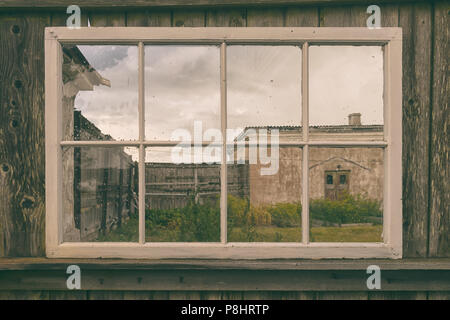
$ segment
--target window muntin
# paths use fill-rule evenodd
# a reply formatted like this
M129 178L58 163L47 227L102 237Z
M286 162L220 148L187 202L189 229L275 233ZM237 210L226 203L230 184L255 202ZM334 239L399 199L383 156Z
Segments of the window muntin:
M159 145L170 144L163 141L147 141L143 140L142 135L143 114L142 109L144 105L142 99L144 88L142 85L144 81L141 81L140 90L140 105L139 109L140 113L140 140L135 141L131 141L128 145L132 145L139 146L140 152L139 158L142 159L144 154L144 147L147 146L151 147L153 143L155 146ZM343 145L343 141L326 141L320 140L316 142L313 142L308 139L307 133L300 142L290 142L291 145L297 145L302 148L303 152L303 158L302 163L303 169L307 168L308 161L309 147L316 145L333 145L335 144L339 146ZM307 232L303 231L302 243L296 246L292 247L299 250L294 251L286 248L285 247L282 254L273 252L276 256L282 256L285 254L289 256L297 256L302 257L303 253L309 251L315 248L306 236ZM372 147L377 146L384 148L390 144L391 140L387 139L389 141L382 141L378 142L361 140L363 141L345 141L344 145L361 145L365 146L368 145ZM383 256L383 247L391 247L388 245L392 242L385 241L385 245L372 247L371 252L366 254L370 256ZM223 98L225 90L223 85L225 77L223 71L221 73L221 96L221 100L222 130L227 127L223 125L223 119L224 105L226 106L226 99L225 104ZM222 245L225 245L225 247L229 247L226 244L226 237L223 237L223 231L226 226L223 221L224 213L224 200L222 195L221 204L221 239ZM388 98L389 96L388 102L391 103L394 101L398 104L398 94L394 94L388 90L392 90L389 82L385 85L385 93L391 93L391 95L387 94ZM377 40L379 44L383 45L395 43L390 37L396 38L397 35L393 36L389 36L381 34L380 38L385 40ZM304 128L306 123L309 127L308 117L308 113L307 102L305 107L305 103L302 108L302 113L303 117L302 122ZM389 81L396 80L396 85L392 88L398 88L398 70L395 71L396 76L389 76L389 68L387 68L385 62L385 77L387 73ZM140 230L140 245L144 245L143 236L142 238L143 231L143 227L142 214L140 214L139 228ZM396 50L392 50L396 54L388 54L390 53L387 49L388 53L387 56L396 58L397 59L399 58L398 53L399 49L398 45L396 46L390 46ZM222 43L221 65L224 65L226 59L224 59L226 48L226 44ZM356 42L364 42L364 33L360 33L356 32ZM143 45L139 43L140 51L140 55L139 59L141 64L141 71L143 66ZM302 89L303 93L302 100L304 102L309 100L305 96L305 89L307 89L307 84L302 83ZM305 48L308 49L308 43L304 41L302 45L303 49L303 58L308 57L308 53L305 53ZM307 177L302 177L303 184L303 188L306 189L308 188L308 184ZM141 247L147 252L147 248L149 253L144 255L148 255L153 256L151 252L152 246ZM338 37L332 33L328 35L330 40L338 41ZM318 256L325 256L323 251L318 249L314 251ZM308 40L314 42L314 36L309 36L304 37L303 41ZM247 255L250 257L255 256L266 255L261 253L252 253L254 254ZM232 250L232 252L242 252L247 249L239 249L237 248ZM350 256L352 255L349 250L347 250L344 245L341 251L348 252ZM303 80L307 75L307 70L302 70ZM60 145L70 145L71 143L67 141L62 141ZM78 247L82 250L86 250L86 249L81 242ZM244 42L248 41L250 42L255 40L245 40L245 36L243 39L239 39L240 42ZM279 41L272 38L267 40L268 41L273 43ZM142 181L144 180L142 177L143 171L138 173L140 174L139 180ZM223 193L224 187L224 182L221 182L221 190ZM308 221L308 217L307 216L305 220L305 215L304 213L301 219ZM139 191L143 191L142 187L142 183L140 181ZM122 37L118 36L117 40L124 39L124 35L122 33ZM165 254L162 254L162 256L170 255L171 250L167 249L169 253ZM141 209L144 202L140 199L140 209ZM398 246L396 246L396 250L395 256L398 256ZM305 201L305 191L303 191L303 196L302 200ZM111 245L111 249L114 250L114 245L110 243L108 246ZM62 251L66 250L64 244L62 244ZM329 253L325 255L326 256L333 256L333 254ZM206 249L203 251L212 252L212 250ZM219 30L217 31L226 33L226 31ZM114 141L110 144L119 144ZM300 29L295 30L301 34ZM389 127L383 131L388 132ZM191 251L187 256L193 255ZM143 161L138 165L143 166ZM387 160L391 159L388 154ZM391 252L389 248L386 252ZM316 37L321 38L320 34ZM220 244L218 247L213 250L220 248ZM226 37L223 39L227 38L227 42L229 42L228 38ZM303 67L305 66L305 62L303 62ZM224 163L222 163L222 168L224 167ZM386 228L390 227L389 225L384 227ZM221 252L216 255L220 256ZM392 31L392 35L396 33ZM189 35L185 38L189 39ZM362 246L366 246L365 244L361 244ZM348 37L345 41L348 42ZM301 38L299 42L301 43L302 39ZM368 40L373 42L373 39ZM398 235L393 237L398 238ZM369 38L372 37L365 35ZM302 60L305 61L307 61L307 59ZM105 142L101 142L100 145ZM392 236L392 231L390 231L390 232ZM324 243L325 246L329 246ZM308 249L305 252L304 249ZM140 254L137 251L136 254ZM182 257L185 254L181 254ZM197 256L194 253L193 256ZM213 257L216 254L212 254ZM286 37L288 34L286 32ZM97 37L100 38L98 34ZM306 67L302 69L307 69ZM391 112L393 114L397 114L395 113ZM82 141L81 145L84 143ZM356 247L352 245L351 247ZM256 249L257 252L260 251ZM386 255L391 255L389 253ZM300 248L303 248L302 251ZM244 33L247 31L243 31ZM398 41L397 39L394 41ZM384 117L386 118L386 114ZM398 214L396 217L398 218ZM267 244L271 245L270 243ZM345 32L342 33L345 34ZM222 176L223 179L223 173ZM398 208L398 202L397 205ZM308 206L305 207L308 208ZM140 211L143 212L143 210ZM358 246L358 244L355 245ZM374 248L380 248L378 249Z

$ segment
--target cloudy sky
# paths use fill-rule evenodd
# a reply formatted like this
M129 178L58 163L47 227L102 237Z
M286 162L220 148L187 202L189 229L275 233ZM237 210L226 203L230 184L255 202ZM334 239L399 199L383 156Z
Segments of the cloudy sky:
M203 131L210 128L220 129L220 51L218 46L145 46L145 78L146 122L145 133L147 139L170 140L175 129L185 129L192 134L194 121L201 121ZM227 54L228 100L228 128L243 128L247 126L282 125L301 125L301 48L293 46L229 46ZM361 112L363 124L382 124L383 61L381 47L357 46L311 46L310 51L310 125L347 124L348 113ZM105 133L109 134L116 140L130 140L138 138L138 52L136 46L78 46L88 61L103 77L111 81L111 88L99 85L92 91L81 91L76 98L75 107Z

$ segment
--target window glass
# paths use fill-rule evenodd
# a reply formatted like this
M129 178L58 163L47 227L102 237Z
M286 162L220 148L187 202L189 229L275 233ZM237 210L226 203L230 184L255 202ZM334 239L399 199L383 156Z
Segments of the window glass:
M204 153L205 158L209 152L203 148L193 148L150 147L146 149L145 172L146 194L146 214L145 221L147 242L220 242L220 192L221 188L220 181L220 148L211 151L219 154L218 162L212 162L195 161L195 153ZM186 153L183 158L182 152Z
M298 142L302 140L301 119L301 73L302 55L301 48L296 46L234 46L227 47L227 68L228 106L227 117L229 146L227 150L228 182L228 242L301 242L302 153L301 147L279 147L278 143L287 142ZM246 147L245 143L253 144Z
M133 140L138 139L138 55L136 46L114 45L74 45L64 44L62 48L63 52L63 64L62 68L63 78L63 140ZM79 114L77 120L74 112Z
M328 147L310 147L309 152L309 162L310 170L309 174L310 222L310 242L382 242L383 216L384 164L384 152L383 148L349 147L332 148ZM351 171L351 181L346 180ZM324 179L324 171L327 179Z
M186 136L192 139L202 140L205 130L220 130L220 49L216 46L170 45L151 45L145 47L145 104L146 108L145 119L145 134L147 140L182 140Z
M381 46L310 46L309 51L309 102L310 140L383 140L383 52Z
M97 147L63 147L63 193L63 241L68 242L138 242L138 148L124 147Z

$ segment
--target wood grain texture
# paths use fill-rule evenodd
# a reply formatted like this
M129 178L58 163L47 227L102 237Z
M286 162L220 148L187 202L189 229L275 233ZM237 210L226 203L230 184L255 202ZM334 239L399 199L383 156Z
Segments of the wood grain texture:
M313 7L304 8L300 7L290 7L286 9L285 18L285 27L319 27L319 8Z
M250 0L192 0L188 1L182 0L130 0L126 1L122 0L78 0L77 3L80 7L93 8L107 8L140 7L202 7L225 6L263 6L318 5L343 4L373 4L372 0ZM57 8L66 7L73 3L67 0L0 0L0 7L9 8ZM377 3L381 3L392 2L392 0L377 0ZM398 2L410 2L415 0L395 0Z
M51 25L54 26L66 26L67 24L67 20L70 15L66 13L66 10L59 10L51 12ZM81 10L81 14L80 18L81 26L88 26L88 22L89 14L83 10Z
M321 292L329 291L356 292L367 291L366 283L367 277L365 270L341 270L337 271L317 270L240 270L236 269L224 270L137 270L133 269L115 270L108 269L88 270L80 266L82 273L82 289L93 291L166 291L170 292L187 291L239 291L246 292L269 291L290 292L294 291ZM398 271L382 270L381 287L383 291L402 291L406 292L427 291L450 291L450 270L404 270ZM0 287L4 290L65 290L67 277L64 271L56 270L27 270L12 271L0 271ZM249 299L248 295L243 299Z
M245 27L247 23L247 11L244 7L244 9L217 9L207 10L206 15L206 27Z
M427 253L428 221L428 193L429 183L428 179L429 161L429 137L430 101L431 48L431 5L422 3L401 6L399 12L399 26L403 28L403 253L405 257L425 257Z
M369 300L427 300L427 292L421 291L423 292L390 292L380 291L376 290L378 291L373 291L368 293L368 296Z
M0 300L97 300L105 300L109 299L120 300L167 300L173 297L182 300L190 299L195 300L241 300L258 299L259 294L265 299L282 300L365 300L439 300L445 301L450 299L450 291L438 292L428 292L424 291L416 292L387 292L383 291L361 292L304 292L300 291L284 292L271 291L267 292L247 292L244 296L244 292L226 291L190 291L173 293L166 291L119 291L109 292L77 290L54 291L38 290L30 291L32 290L7 291L3 290L0 293Z
M135 11L131 11L127 12L127 26L138 26L159 27L171 27L171 11L167 10L161 10L153 9L155 10Z
M44 27L49 25L51 17L47 14L30 14L26 16L6 15L0 15L0 113L0 146L0 197L1 201L0 210L0 256L35 256L44 255L44 247L45 191L44 184L45 168L44 145Z
M247 11L247 27L281 27L285 25L285 8L249 8Z
M344 293L340 291L336 291L338 292L320 292L316 293L316 299L319 300L368 300L368 292L346 292Z
M205 10L174 10L172 20L172 27L205 27Z
M367 13L367 5L356 5L352 6L346 6L320 7L320 27L367 27L367 20L371 14ZM378 4L380 8L381 18L381 27L398 27L398 4Z
M94 12L89 14L89 18L90 24L93 27L102 27L121 26L125 26L126 24L126 16L124 12Z
M427 294L428 300L443 300L447 301L450 300L450 291L446 291L448 292L428 292Z
M65 271L68 265L78 265L84 270L197 270L277 270L281 271L286 270L308 270L312 271L325 270L333 271L346 270L354 270L365 271L368 265L377 265L383 270L401 271L410 270L450 270L450 258L434 259L414 259L392 260L385 259L355 260L308 260L304 259L258 260L224 260L210 259L206 260L200 259L191 260L175 259L168 260L116 259L51 259L40 257L32 258L0 258L0 271L39 270L47 271L48 270Z
M450 257L450 216L449 209L450 205L449 160L449 135L450 117L448 106L450 91L450 83L448 78L449 62L449 17L450 1L443 1L435 4L434 11L434 16L433 63L431 127L430 146L430 197L429 256L434 257Z
M331 7L326 7L320 8L320 27L366 27L366 21L369 16L366 12L367 6L333 6Z

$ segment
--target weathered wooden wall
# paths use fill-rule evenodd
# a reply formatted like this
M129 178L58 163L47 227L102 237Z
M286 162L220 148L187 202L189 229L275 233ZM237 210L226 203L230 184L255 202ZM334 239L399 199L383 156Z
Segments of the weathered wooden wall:
M450 257L449 240L450 231L449 210L448 134L449 120L448 106L449 88L448 76L449 0L441 1L417 1L409 3L400 0L397 4L380 4L382 26L403 27L403 231L404 257ZM63 26L67 17L63 9L51 12L44 9L35 12L2 10L0 16L0 256L45 256L44 239L45 194L44 115L44 27L49 26ZM258 7L245 5L234 7L167 8L112 11L93 9L89 12L82 11L82 22L86 25L88 16L91 26L251 27L262 26L335 27L365 27L368 15L366 11L367 5ZM208 298L223 297L228 293L208 293ZM94 297L96 292L79 294L83 297ZM315 297L320 297L320 293L310 293ZM159 293L166 298L170 293ZM191 293L197 297L203 293ZM43 292L36 295L49 295Z
M333 291L320 292L276 291L267 291L263 292L259 291L83 291L69 291L63 290L59 291L47 290L43 291L23 290L15 291L0 291L0 300L450 300L450 294L447 292L365 292L361 291L345 292Z

